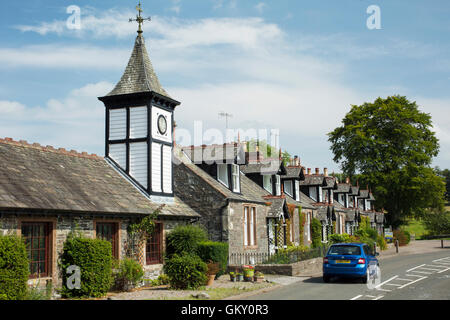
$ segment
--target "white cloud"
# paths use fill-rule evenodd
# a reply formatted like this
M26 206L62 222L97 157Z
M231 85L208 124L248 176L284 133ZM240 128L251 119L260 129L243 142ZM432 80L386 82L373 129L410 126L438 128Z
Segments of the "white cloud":
M31 142L37 142L43 145L51 145L68 149L75 149L79 151L87 151L101 154L104 142L104 107L97 97L106 95L113 87L112 83L101 82L93 84L89 84L81 88L72 90L63 100L49 99L44 106L25 106L19 102L9 101L0 101L0 137L11 137L16 140L27 140Z

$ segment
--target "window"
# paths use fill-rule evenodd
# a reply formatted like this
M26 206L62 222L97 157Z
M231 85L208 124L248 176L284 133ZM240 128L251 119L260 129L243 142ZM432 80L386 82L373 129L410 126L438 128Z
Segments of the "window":
M297 180L295 180L295 199L296 201L300 201L300 192L299 181Z
M110 242L112 246L112 256L117 259L119 258L118 245L118 228L117 223L112 222L110 223L105 223L101 222L103 223L97 223L96 226L96 236L98 239L105 240Z
M217 164L218 175L218 181L222 183L227 187L229 186L228 177L228 168L227 164Z
M329 199L328 198L328 190L326 189L322 189L322 193L321 191L322 196L322 200L320 201L321 203L323 199L323 202L328 203Z
M232 178L233 188L233 192L240 192L240 177L239 166L234 164L231 165L232 171Z
M371 210L371 205L370 201L366 200L366 210Z
M162 223L156 223L154 233L147 239L146 246L146 264L149 265L154 264L158 264L162 263Z
M309 194L310 198L314 200L315 201L317 201L317 192L316 187L309 187Z
M318 202L323 202L323 194L322 187L319 186L319 193L318 191L319 197Z
M29 261L30 277L34 278L39 277L45 277L50 275L49 261L50 261L50 223L23 223L21 229L22 235L25 241Z
M254 207L246 207L248 206L244 207L244 246L255 246L256 244L256 208Z
M342 193L338 195L338 201L341 205L345 206L345 194L342 194Z
M285 181L284 184L284 189L285 193L286 193L291 196L293 196L292 181Z
M349 207L354 208L355 207L354 204L354 196L350 196L349 199Z
M271 193L271 194L273 193L272 180L272 176L270 175L263 175L263 185L264 189Z
M360 247L359 246L343 245L332 245L328 252L328 255L360 255L361 253Z
M279 175L275 175L276 180L275 184L276 190L276 196L280 196L281 194L281 180Z

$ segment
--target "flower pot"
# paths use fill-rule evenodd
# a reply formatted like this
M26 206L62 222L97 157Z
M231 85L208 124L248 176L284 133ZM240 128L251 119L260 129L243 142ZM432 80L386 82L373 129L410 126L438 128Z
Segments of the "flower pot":
M230 281L235 282L236 282L236 276L234 275L230 275Z
M264 277L253 276L255 277L253 278L254 282L258 282L259 283L264 281Z
M239 282L244 280L244 276L242 275L237 275L236 278L237 282L238 280Z
M253 280L253 276L244 276L244 281L247 282L252 282Z

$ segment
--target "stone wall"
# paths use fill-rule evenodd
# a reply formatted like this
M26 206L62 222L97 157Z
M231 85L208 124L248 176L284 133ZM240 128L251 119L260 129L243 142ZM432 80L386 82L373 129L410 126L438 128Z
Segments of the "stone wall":
M105 221L112 222L120 222L119 237L119 258L123 259L126 255L128 236L127 229L131 219L113 219L109 218L107 219L97 218L91 215L55 215L41 216L36 214L30 215L26 215L4 214L0 215L0 234L20 234L19 221L39 221L52 222L54 227L52 235L52 260L51 262L52 276L38 280L29 280L30 285L45 285L47 281L51 280L54 287L61 287L61 277L58 265L60 256L63 251L63 247L69 233L73 230L80 232L84 236L90 238L95 238L95 222ZM186 223L186 221L171 218L173 219L168 219L162 220L164 226L162 250L165 250L165 237L167 233L180 223ZM144 266L146 279L155 279L162 273L163 265L158 263L157 265Z
M267 274L274 274L292 276L309 276L320 275L322 272L323 258L316 258L289 264L263 264L255 266L255 270Z
M199 222L207 229L211 241L228 241L228 233L224 224L224 218L222 215L226 210L227 204L227 200L224 195L223 195L212 187L208 182L198 176L183 164L174 165L174 190L178 197L195 211L201 215Z
M229 240L229 253L268 253L268 238L267 225L268 207L265 205L245 203L231 202L228 208L227 213ZM244 247L244 206L256 207L256 246Z

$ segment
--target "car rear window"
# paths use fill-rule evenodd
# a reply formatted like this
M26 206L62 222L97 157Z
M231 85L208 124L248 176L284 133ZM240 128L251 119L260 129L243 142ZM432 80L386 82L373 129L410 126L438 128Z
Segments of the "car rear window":
M329 250L328 254L331 255L359 255L361 254L361 250L359 246L339 245L335 246L332 246Z

